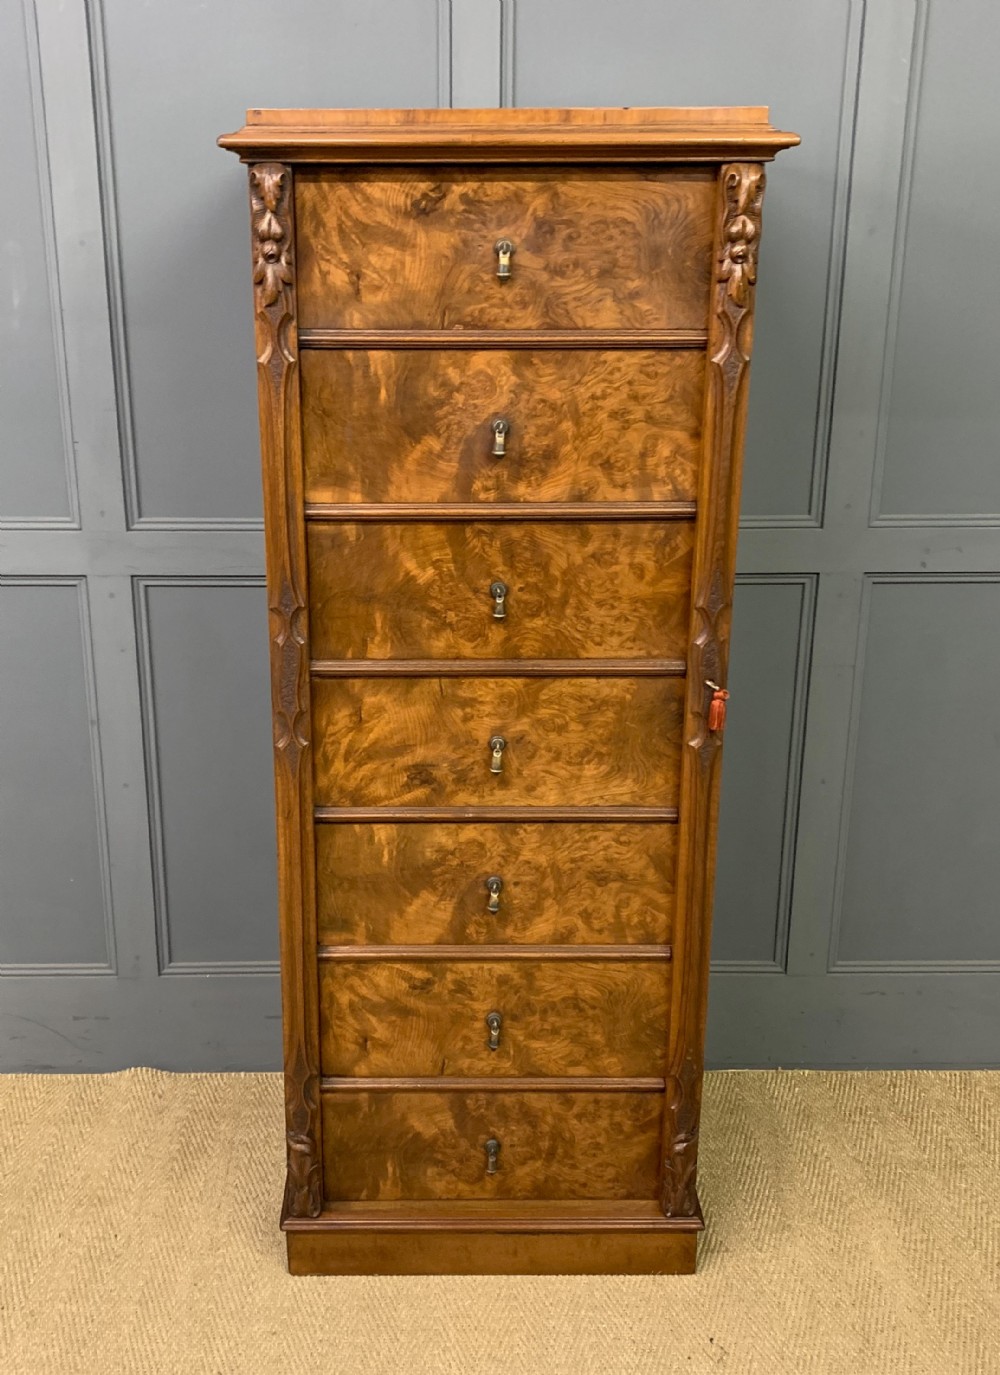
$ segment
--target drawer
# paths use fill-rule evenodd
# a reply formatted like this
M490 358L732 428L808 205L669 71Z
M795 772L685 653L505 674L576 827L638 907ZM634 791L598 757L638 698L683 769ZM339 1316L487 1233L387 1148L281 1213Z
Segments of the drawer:
M656 1092L349 1092L325 1093L322 1109L325 1196L331 1201L383 1201L437 1199L640 1199L656 1197L663 1095ZM499 1141L495 1174L487 1174L487 1141Z
M445 678L314 680L312 687L315 802L326 806L379 806L618 805L677 806L685 681L671 678L505 679ZM499 773L493 773L493 738L504 739Z
M319 941L325 944L658 944L672 939L678 827L669 823L474 823L454 824L319 824L315 830ZM503 885L493 899L486 881L497 876Z
M538 168L513 173L507 168L467 167L402 168L398 167L296 171L297 296L301 328L380 329L706 329L716 190L716 172L707 168L658 170ZM514 243L510 278L500 281L495 244L503 238Z
M694 522L544 522L406 523L311 523L307 529L312 654L319 659L687 657ZM500 583L505 590L500 620L494 589Z
M625 1076L663 1076L667 1040L670 967L668 960L420 959L394 960L388 951L383 959L324 961L321 965L321 1061L323 1074L334 1076ZM497 1013L496 1048L491 1050L487 1014Z
M306 500L321 503L405 501L447 502L582 501L693 501L697 496L705 361L703 352L663 350L304 350L300 356ZM494 420L507 421L502 457L494 456Z

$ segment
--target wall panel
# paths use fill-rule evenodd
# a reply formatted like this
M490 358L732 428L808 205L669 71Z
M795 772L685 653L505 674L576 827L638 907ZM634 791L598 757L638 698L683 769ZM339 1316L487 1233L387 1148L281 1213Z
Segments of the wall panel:
M267 604L262 579L142 579L135 586L142 668L144 720L161 972L172 973L273 971L277 955L277 906L267 652Z
M809 671L815 586L811 577L741 577L735 599L729 705L713 939L713 968L771 971L783 968L791 898L805 711Z
M80 580L55 579L7 580L0 589L0 643L3 647L3 684L0 735L0 963L6 973L112 973L114 940L108 869L102 770L96 714L86 586Z
M0 121L5 132L5 221L0 289L0 398L2 402L4 460L0 465L0 524L11 529L77 524L68 403L65 384L57 258L52 230L48 163L33 6L20 0L0 0Z
M846 847L838 929L834 933L834 968L1000 968L1000 923L997 919L998 823L1000 816L1000 734L996 727L996 686L1000 679L1000 575L992 579L878 578L870 583L851 772L848 777Z
M996 321L1000 314L1000 279L990 271L993 228L1000 216L1000 184L989 174L973 176L972 169L990 167L993 155L995 61L1000 50L1000 11L972 0L951 0L947 8L928 6L916 48L897 230L894 293L885 365L875 505L876 521L893 524L1000 524L1000 466L997 462L996 367Z

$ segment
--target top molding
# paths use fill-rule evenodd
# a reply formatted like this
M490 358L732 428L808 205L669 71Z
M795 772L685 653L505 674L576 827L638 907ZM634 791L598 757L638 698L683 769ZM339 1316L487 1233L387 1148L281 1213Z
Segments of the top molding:
M250 109L243 129L218 138L219 145L238 154L244 162L271 160L290 163L409 162L520 162L765 161L800 142L798 135L771 128L767 107L530 109L296 110Z

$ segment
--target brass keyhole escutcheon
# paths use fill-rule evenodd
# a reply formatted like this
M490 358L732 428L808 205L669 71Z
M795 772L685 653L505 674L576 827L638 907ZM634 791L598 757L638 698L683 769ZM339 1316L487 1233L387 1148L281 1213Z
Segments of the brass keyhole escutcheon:
M508 592L508 587L504 582L497 580L491 584L489 591L493 602L492 617L496 620L502 620L506 618L506 600Z
M499 1164L498 1160L501 1144L496 1138L490 1138L485 1143L484 1147L486 1155L486 1175L493 1175L497 1173L499 1169Z
M493 443L491 453L493 457L500 458L504 457L506 453L506 438L510 430L510 422L503 418L498 418L492 422Z
M515 250L513 243L509 239L501 238L495 243L494 250L497 257L497 263L496 274L498 279L502 281L509 279L511 275L511 258Z
M486 1016L486 1022L489 1034L488 1041L488 1050L495 1051L499 1048L502 1023L502 1015L497 1011L493 1011Z
M500 894L503 887L503 882L501 878L497 876L490 876L486 881L486 885L489 896L487 906L488 913L498 913L500 905Z
M506 746L506 740L502 737L496 735L490 738L489 745L491 751L490 772L496 775L501 774L503 762L502 756Z

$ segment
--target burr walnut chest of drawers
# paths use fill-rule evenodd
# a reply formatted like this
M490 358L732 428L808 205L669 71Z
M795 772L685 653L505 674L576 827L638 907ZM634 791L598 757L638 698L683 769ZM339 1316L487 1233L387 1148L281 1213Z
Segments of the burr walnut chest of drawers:
M765 162L798 139L772 129L762 108L689 110L251 111L244 129L219 141L247 162L265 499L278 835L287 1153L283 1222L293 1272L690 1272L702 1219L695 1187L718 790L742 450Z

